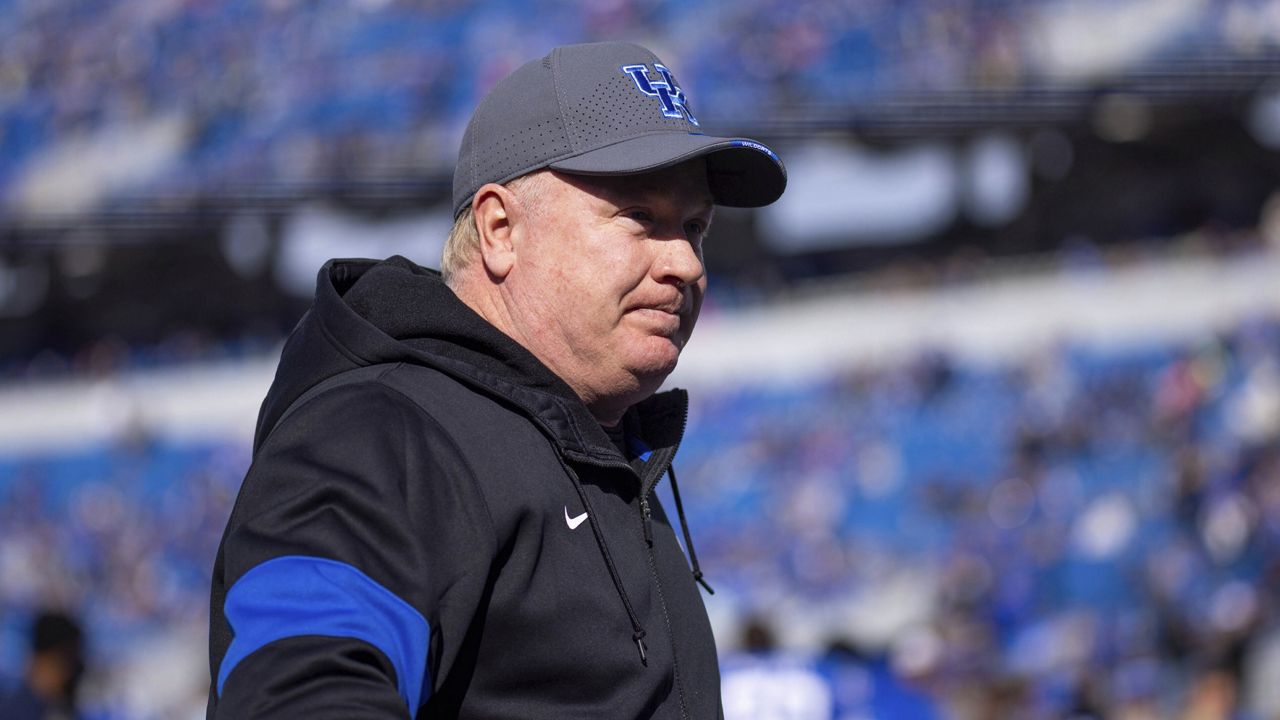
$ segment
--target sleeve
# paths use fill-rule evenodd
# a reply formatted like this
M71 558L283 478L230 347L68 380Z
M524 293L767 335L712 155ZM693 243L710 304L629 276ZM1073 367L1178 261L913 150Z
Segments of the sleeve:
M247 475L225 533L215 568L211 631L211 718L402 718L415 716L430 696L439 662L441 625L467 625L481 601L494 548L492 524L463 456L448 434L408 398L376 382L337 387L310 400L276 428L259 453ZM465 637L466 627L446 627L445 637Z

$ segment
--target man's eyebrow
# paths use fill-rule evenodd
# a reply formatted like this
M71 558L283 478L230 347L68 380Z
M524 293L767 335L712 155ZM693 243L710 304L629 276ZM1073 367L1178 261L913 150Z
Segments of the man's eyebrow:
M714 219L715 211L715 205L712 199L708 197L705 202L697 204L692 207L692 215L705 217L708 229Z

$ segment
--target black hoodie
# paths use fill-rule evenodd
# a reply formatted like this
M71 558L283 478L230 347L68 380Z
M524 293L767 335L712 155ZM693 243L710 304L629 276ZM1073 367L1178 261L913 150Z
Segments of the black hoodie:
M212 584L209 718L232 718L693 718L720 718L719 675L711 631L693 573L652 490L668 469L683 432L688 400L682 390L657 394L629 409L623 423L635 457L624 457L572 390L527 351L461 303L435 273L397 257L386 261L330 261L320 272L314 305L291 335L260 413L253 459L219 549Z

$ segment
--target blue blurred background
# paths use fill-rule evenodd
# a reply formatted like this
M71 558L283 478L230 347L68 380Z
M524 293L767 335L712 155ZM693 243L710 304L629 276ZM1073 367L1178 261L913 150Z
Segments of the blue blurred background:
M249 437L281 340L307 306L317 267L327 257L401 255L435 266L448 226L452 164L469 111L495 80L559 43L625 38L650 46L673 68L704 128L765 139L787 160L792 184L781 202L759 211L724 210L706 250L712 281L700 328L669 384L693 389L689 434L677 459L701 562L718 593L707 600L721 650L728 719L1015 718L1280 719L1280 310L1280 2L1270 0L609 0L562 2L422 0L0 0L0 684L24 674L28 627L40 609L63 608L84 620L90 652L81 705L91 718L202 718L207 682L208 579L217 542L249 460Z

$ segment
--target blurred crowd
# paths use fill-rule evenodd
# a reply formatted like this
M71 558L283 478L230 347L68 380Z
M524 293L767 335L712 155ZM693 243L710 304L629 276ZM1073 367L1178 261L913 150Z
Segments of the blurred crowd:
M693 410L694 432L682 450L686 497L704 569L750 616L784 640L816 647L848 647L891 666L896 677L932 699L942 718L1280 718L1280 697L1272 680L1280 669L1280 406L1280 318L1258 318L1194 346L1101 351L1062 347L1010 366L982 367L927 353L897 368L856 370L800 389L748 388L705 399Z
M16 354L0 360L0 383L15 383L49 381L61 378L97 379L111 377L123 372L146 371L178 367L188 364L230 363L260 358L276 351L281 342L280 335L263 332L231 338L219 337L210 331L196 328L180 328L152 343L129 343L114 335L103 334L88 341L68 352L60 352L48 347L39 348L26 355Z
M1052 48L1089 40L1098 24L1115 15L1110 32L1132 29L1111 39L1126 52L1097 68L1100 73L1207 46L1241 52L1274 48L1280 23L1270 0L1157 3L1133 0L1118 3L931 0L838 2L622 0L518 3L513 0L327 0L310 4L293 0L203 2L199 0L10 0L0 3L0 205L15 213L75 213L145 201L148 208L185 207L204 195L241 194L285 187L312 191L330 184L448 174L466 118L480 95L499 78L557 43L627 38L651 44L674 66L704 120L729 127L783 117L789 108L804 108L804 114L919 93L1040 86L1068 81ZM1060 10L1073 4L1086 9L1081 17Z
M1095 349L1061 346L1011 364L982 364L928 352L893 367L857 368L801 386L761 385L697 394L678 466L700 558L715 587L712 616L741 629L741 640L721 630L726 656L726 697L766 687L733 674L761 669L745 660L765 651L774 678L801 671L781 660L796 650L811 657L839 714L788 717L1145 718L1280 718L1280 694L1270 680L1280 669L1280 318L1262 316L1198 343L1183 346ZM120 444L0 461L0 677L20 673L23 627L44 606L80 613L88 630L89 665L84 694L104 717L199 716L205 685L203 650L211 559L249 457L247 448L228 444L177 444L137 433ZM729 705L732 717L753 718L754 701ZM169 673L137 689L140 671Z
M137 433L122 442L67 453L10 459L0 464L0 679L22 676L27 628L43 610L51 608L80 617L86 628L87 666L81 702L89 718L159 718L202 717L207 683L208 586L214 554L249 459L248 447L226 444L172 444Z

